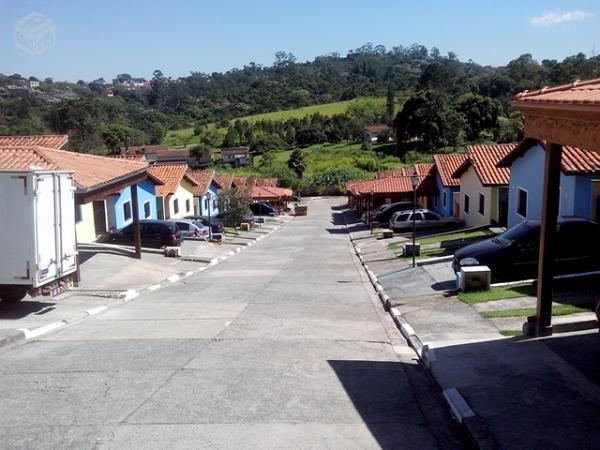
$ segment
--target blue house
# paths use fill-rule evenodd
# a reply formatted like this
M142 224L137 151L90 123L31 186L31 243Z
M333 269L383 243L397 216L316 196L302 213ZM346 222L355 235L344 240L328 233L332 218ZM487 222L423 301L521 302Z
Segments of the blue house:
M218 202L218 194L221 187L215 179L214 171L208 170L195 170L193 171L188 171L188 175L198 183L193 189L194 199L194 209L195 215L202 216L213 216L219 213Z
M527 219L541 219L544 177L543 172L545 152L543 144L533 139L527 139L520 144L497 165L501 167L510 167L508 227L512 227ZM559 212L561 216L576 216L598 221L600 217L600 154L595 152L573 147L564 146L561 164L560 195Z
M433 154L435 165L434 170L438 196L433 198L430 207L432 209L439 214L445 217L450 217L457 214L459 209L456 205L460 202L456 197L460 191L460 178L452 178L452 174L469 158L466 154Z
M133 213L131 192L131 188L128 187L106 199L106 217L108 229L120 229L132 223L133 221ZM138 200L138 210L140 219L157 219L155 189L155 185L158 181L151 179L147 179L137 184Z

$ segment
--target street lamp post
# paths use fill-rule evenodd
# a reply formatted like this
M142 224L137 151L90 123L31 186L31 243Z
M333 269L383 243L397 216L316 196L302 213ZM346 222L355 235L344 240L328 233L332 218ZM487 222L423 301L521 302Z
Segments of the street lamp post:
M413 203L412 226L412 265L413 269L416 266L415 257L416 250L415 249L416 244L415 240L416 230L416 206L417 188L419 183L419 179L416 174L411 176L411 183L413 190Z
M373 197L374 195L373 190L371 190L370 194L370 200L369 219L369 225L371 234L373 234L373 220L372 216L374 203Z
M209 240L212 241L212 232L211 213L212 194L209 189L207 192L208 200L208 220L209 226L208 224L209 232Z

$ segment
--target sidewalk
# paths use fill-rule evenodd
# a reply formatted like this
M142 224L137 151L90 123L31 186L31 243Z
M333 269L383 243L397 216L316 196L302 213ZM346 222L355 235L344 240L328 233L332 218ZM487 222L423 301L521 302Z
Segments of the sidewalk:
M448 273L444 265L399 269L400 264L382 249L381 243L359 231L351 234L367 271L373 273L372 280L382 300L386 300L396 323L444 392L450 407L476 445L481 448L597 448L600 422L600 335L597 330L561 334L539 339L505 338L493 322L482 317L475 307L462 302L455 296L443 289Z

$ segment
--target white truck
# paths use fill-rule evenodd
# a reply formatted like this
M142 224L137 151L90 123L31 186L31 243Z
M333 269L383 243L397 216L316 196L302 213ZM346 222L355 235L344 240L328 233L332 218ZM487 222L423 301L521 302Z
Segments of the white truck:
M0 300L8 302L20 301L29 293L32 297L40 294L53 295L65 289L73 283L77 270L77 253L75 227L75 206L74 197L75 189L72 173L60 171L28 170L26 171L0 171Z

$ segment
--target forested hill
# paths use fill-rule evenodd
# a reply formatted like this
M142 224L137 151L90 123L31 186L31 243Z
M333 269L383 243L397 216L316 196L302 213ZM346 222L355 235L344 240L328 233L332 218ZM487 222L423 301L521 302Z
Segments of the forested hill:
M167 130L201 126L208 123L222 121L248 115L370 96L382 97L393 93L400 101L419 91L436 91L453 101L465 94L471 93L498 100L504 110L500 114L509 117L508 102L517 91L600 76L600 57L587 58L583 53L569 57L560 62L555 60L536 61L527 53L500 67L482 66L473 61L461 62L453 52L443 56L436 48L428 49L421 45L388 49L368 44L343 56L336 54L320 56L309 62L299 62L289 53L279 52L272 66L263 66L252 63L225 73L206 74L193 72L190 76L177 79L167 78L169 68L155 71L149 83L144 87L133 88L113 85L101 79L90 82L64 83L46 79L33 89L22 75L0 75L0 134L66 133L70 135L70 147L76 151L107 152L107 127L117 125L128 134L127 139L130 144L148 144L161 142Z

